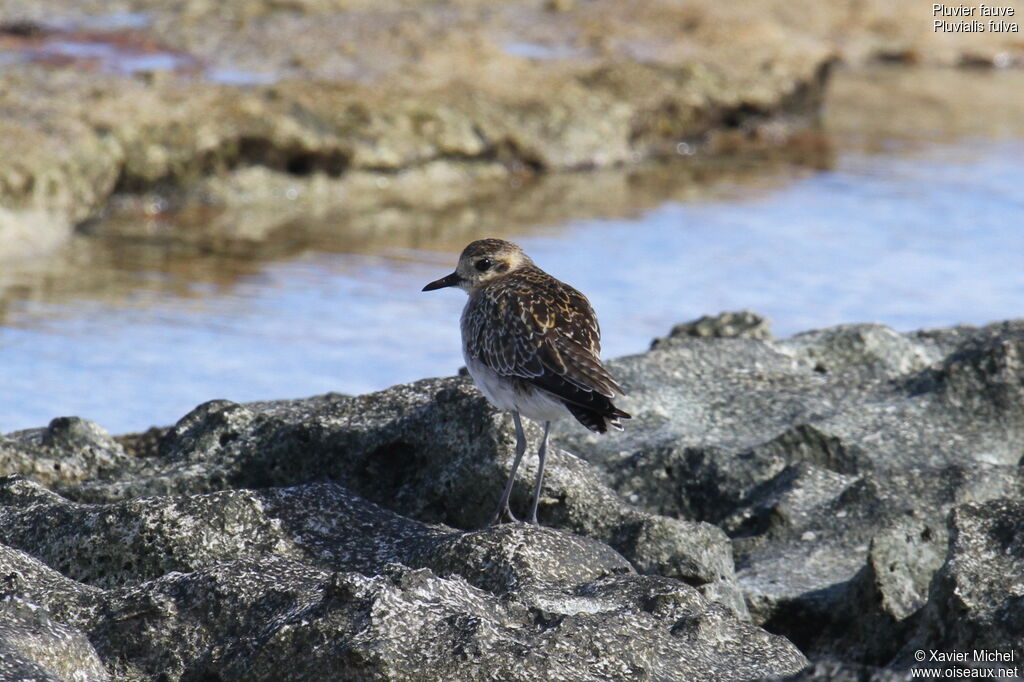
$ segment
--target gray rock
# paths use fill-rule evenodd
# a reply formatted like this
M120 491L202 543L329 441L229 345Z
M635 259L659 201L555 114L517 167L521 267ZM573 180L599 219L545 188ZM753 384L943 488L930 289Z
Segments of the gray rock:
M373 505L335 484L310 484L287 489L228 490L200 495L144 498L109 504L76 504L23 479L10 478L0 481L0 543L28 552L75 581L106 588L135 584L175 571L191 572L233 560L253 560L269 555L291 558L328 570L346 570L377 574L388 564L399 562L416 567L430 567L443 576L458 575L484 589L502 593L528 585L574 585L606 575L633 572L629 563L605 544L552 529L515 524L465 533L408 519Z
M98 424L76 417L58 417L45 428L24 430L0 436L0 477L15 474L25 475L56 488L102 477L116 471L130 469L131 461L122 447Z
M672 344L673 339L690 337L705 338L746 338L768 340L773 338L768 319L752 311L745 310L737 312L723 312L716 316L704 316L692 321L675 325L667 338L656 338L651 345L651 349L663 348Z
M514 599L502 600L459 579L443 579L429 570L392 565L373 577L351 572L330 573L284 558L268 557L261 560L232 562L192 574L173 574L111 597L108 617L93 634L102 653L132 659L147 676L166 674L171 680L216 674L222 680L334 679L458 680L748 679L765 671L799 670L805 661L789 643L730 617L683 584L651 577L607 578L549 597L542 607L529 607ZM720 648L717 637L743 642L743 646Z
M976 479L965 481L966 472L958 468L912 472L871 472L855 479L803 519L791 513L786 494L763 515L764 533L735 537L738 577L746 593L754 621L773 631L784 632L808 654L881 665L891 660L912 628L916 612L924 605L931 577L941 564L946 551L945 514L958 499L971 496L994 497L1020 490L1020 473L1007 467L980 467Z
M702 597L696 589L674 579L636 575L627 561L603 543L554 529L517 524L465 532L404 518L357 497L336 484L308 484L287 489L230 490L191 496L155 497L103 504L72 503L26 480L8 478L0 494L0 559L20 575L10 588L17 598L46 597L40 613L56 613L85 632L102 661L118 663L117 676L132 679L194 679L213 674L224 680L323 679L324 671L340 679L440 680L620 679L740 679L799 671L806 659L789 643L737 618L731 611ZM99 589L64 578L11 546L34 552L46 564Z
M159 453L121 477L90 482L64 492L79 500L115 500L148 495L293 485L310 481L335 480L366 498L407 517L466 529L482 527L492 513L514 457L515 438L510 418L491 407L465 378L426 380L359 397L326 396L305 400L240 405L219 400L199 406L176 424L161 440ZM746 618L746 607L734 578L731 546L725 534L710 524L658 516L640 511L609 489L597 472L583 460L555 448L549 456L539 515L543 522L607 544L625 556L638 571L683 579ZM513 490L513 508L526 508L536 460L523 465L523 484ZM539 429L531 423L526 430L535 443L539 441Z
M881 665L891 660L914 627L914 618L927 596L929 581L945 555L945 516L955 503L1020 494L1022 478L1018 463L1024 450L1024 368L1020 361L1024 344L1024 323L1010 322L984 327L899 334L879 325L853 325L812 332L781 341L677 337L646 354L611 362L630 394L622 407L634 414L630 429L615 439L599 439L563 424L558 426L555 441L604 469L612 489L650 513L716 523L732 536L739 580L755 622L789 637L810 655Z
M677 334L647 353L610 362L629 392L622 406L634 415L625 432L601 438L566 421L555 426L538 527L517 524L481 529L496 503L514 454L512 420L490 407L465 378L430 379L355 398L337 395L244 405L218 400L199 406L172 427L113 440L84 421L55 421L49 429L8 435L0 447L11 470L27 477L0 480L0 576L8 574L9 599L36 605L50 620L86 637L110 674L118 678L320 679L326 669L345 679L752 679L905 680L915 649L1021 648L1019 539L1024 443L1024 321L900 334L879 325L846 325L781 340ZM514 510L526 507L536 463L530 455L511 497ZM22 646L16 665L49 665ZM57 476L52 462L77 463Z
M30 680L42 682L102 682L110 679L99 657L84 634L55 620L40 606L14 598L5 598L0 604L0 680Z
M1014 669L1019 677L1024 666L1021 658L1024 647L1024 503L1017 494L1013 499L1005 498L961 505L954 508L949 519L949 551L944 563L931 582L927 604L922 611L917 628L900 653L897 661L904 666L915 665L914 651L968 652L971 663L959 667L988 667ZM978 662L974 657L975 650L1010 657ZM917 664L927 668L927 663Z
M802 365L820 373L859 374L861 380L873 378L887 379L905 375L911 372L923 370L943 357L943 349L920 343L911 335L903 335L881 324L851 324L798 334L780 345Z
M88 613L95 597L101 590L75 581L50 568L28 553L0 544L0 597L5 600L15 600L35 605L47 611L56 620L80 628L89 620L78 617Z
M833 660L821 660L814 663L798 674L784 678L785 682L908 682L912 679L909 673L856 664L851 664Z

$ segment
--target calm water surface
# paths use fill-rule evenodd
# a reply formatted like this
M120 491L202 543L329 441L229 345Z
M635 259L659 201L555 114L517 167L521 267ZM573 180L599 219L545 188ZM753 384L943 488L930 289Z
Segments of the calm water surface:
M971 139L916 149L912 155L841 151L833 170L793 179L777 189L721 188L713 200L667 203L630 219L575 221L515 237L540 266L586 292L603 321L605 357L641 352L675 323L724 310L752 309L770 317L777 336L838 323L876 321L904 330L961 323L977 324L1024 315L1024 140L981 141ZM141 293L125 305L77 300L71 303L18 302L7 311L0 338L5 370L0 378L0 432L43 425L55 416L73 414L93 419L116 434L174 422L197 404L217 397L240 401L297 397L330 391L361 393L428 376L453 374L462 363L457 320L466 296L456 290L420 293L422 285L450 271L458 254L396 249L377 255L315 253L263 267L228 289L195 290L187 299L170 293Z

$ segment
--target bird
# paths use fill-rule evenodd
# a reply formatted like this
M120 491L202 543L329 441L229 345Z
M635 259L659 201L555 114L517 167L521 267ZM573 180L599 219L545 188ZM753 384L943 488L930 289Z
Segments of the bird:
M482 394L498 409L512 412L517 441L514 462L497 508L488 525L498 524L503 515L516 522L508 504L516 473L527 446L521 416L543 424L543 434L538 451L538 464L528 522L536 524L551 422L571 415L589 430L604 434L611 428L622 431L621 420L632 416L615 406L612 400L626 394L600 360L600 329L596 315L586 296L537 267L518 245L504 240L490 238L473 241L462 251L455 271L422 287L425 292L456 286L470 295L461 315L462 348L467 370Z

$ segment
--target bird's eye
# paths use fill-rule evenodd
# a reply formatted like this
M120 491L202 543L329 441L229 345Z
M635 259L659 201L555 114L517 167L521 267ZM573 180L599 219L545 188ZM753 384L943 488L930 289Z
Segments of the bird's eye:
M478 271L482 272L486 271L494 265L494 261L492 259L484 257L475 262L475 267Z

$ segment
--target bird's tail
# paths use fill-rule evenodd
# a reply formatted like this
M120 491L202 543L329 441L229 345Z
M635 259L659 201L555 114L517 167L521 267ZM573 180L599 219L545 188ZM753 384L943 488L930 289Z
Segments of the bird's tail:
M610 427L620 431L624 430L619 419L630 419L631 415L611 405L608 410L596 410L566 402L566 406L575 418L588 429L602 434L607 432Z

